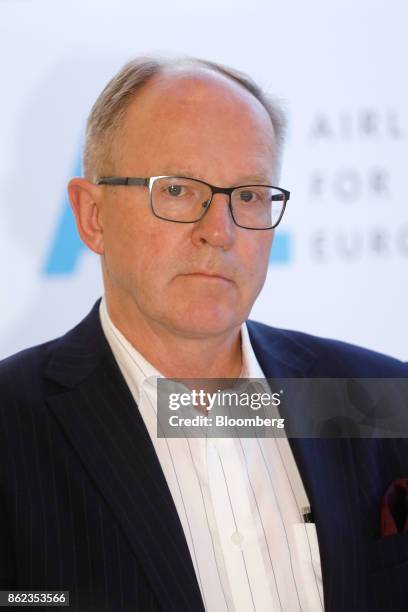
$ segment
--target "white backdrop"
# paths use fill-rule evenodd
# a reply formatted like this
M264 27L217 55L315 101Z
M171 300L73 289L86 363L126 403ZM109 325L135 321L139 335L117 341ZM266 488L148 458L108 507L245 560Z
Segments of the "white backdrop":
M357 343L408 360L407 306L408 224L406 185L408 150L408 85L406 75L408 7L403 0L308 0L250 0L208 0L200 5L187 0L160 1L143 3L132 0L0 0L1 124L0 155L0 357L60 334L79 321L102 291L98 258L86 252L76 237L66 199L65 187L69 176L78 172L83 125L92 103L106 82L130 57L146 52L186 53L222 62L248 72L273 94L284 100L291 124L280 184L292 192L283 223L278 229L267 282L251 317L272 324Z

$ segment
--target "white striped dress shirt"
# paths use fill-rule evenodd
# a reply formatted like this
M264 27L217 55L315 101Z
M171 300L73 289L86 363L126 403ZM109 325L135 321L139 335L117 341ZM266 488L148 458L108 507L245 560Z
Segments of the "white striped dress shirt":
M188 545L205 606L206 612L319 612L324 610L319 550L315 525L303 522L302 511L309 503L287 438L158 438L157 433L157 391L155 382L161 375L127 340L111 321L103 298L99 310L104 333L137 405L151 438L176 507ZM241 329L243 368L242 376L249 378L265 378L250 343L245 323Z

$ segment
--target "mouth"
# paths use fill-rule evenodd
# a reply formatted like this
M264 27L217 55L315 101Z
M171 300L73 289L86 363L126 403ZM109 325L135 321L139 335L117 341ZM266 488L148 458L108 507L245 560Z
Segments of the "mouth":
M187 273L182 276L187 276L204 280L208 280L232 282L231 279L221 274L209 272L207 271L196 271L194 272Z

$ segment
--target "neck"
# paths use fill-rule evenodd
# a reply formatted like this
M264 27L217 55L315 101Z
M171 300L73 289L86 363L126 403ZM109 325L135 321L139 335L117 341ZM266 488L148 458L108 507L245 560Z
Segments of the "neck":
M147 320L136 311L132 311L132 316L113 300L105 296L106 304L109 316L115 326L140 354L162 374L168 378L239 378L242 368L242 359L240 326L221 334L206 336L188 336L152 320Z

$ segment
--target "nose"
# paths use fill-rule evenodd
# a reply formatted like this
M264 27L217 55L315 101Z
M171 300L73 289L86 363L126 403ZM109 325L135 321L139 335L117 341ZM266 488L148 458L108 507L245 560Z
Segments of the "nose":
M229 196L226 194L214 194L210 206L200 221L194 223L192 234L192 240L195 245L209 244L210 246L222 248L224 250L229 250L235 239L236 227L231 215L229 204Z

